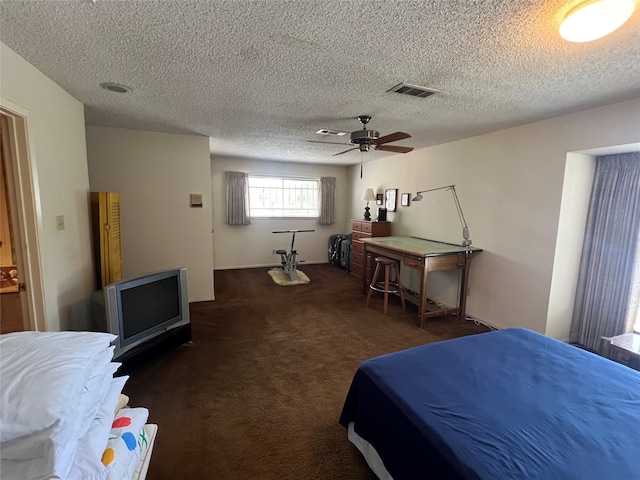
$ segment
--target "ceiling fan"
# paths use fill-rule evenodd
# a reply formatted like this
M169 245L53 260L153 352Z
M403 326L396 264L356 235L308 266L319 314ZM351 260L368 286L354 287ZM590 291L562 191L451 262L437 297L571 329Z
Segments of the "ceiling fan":
M378 132L374 130L369 130L365 127L372 117L368 115L360 115L358 118L364 127L360 130L355 131L350 134L350 143L331 142L308 140L308 142L315 143L333 144L342 145L355 145L354 147L335 154L333 156L341 155L354 150L359 150L366 153L371 146L375 150L385 151L397 153L408 153L412 151L413 147L386 145L389 143L404 139L412 138L410 134L402 132L397 132L380 137Z

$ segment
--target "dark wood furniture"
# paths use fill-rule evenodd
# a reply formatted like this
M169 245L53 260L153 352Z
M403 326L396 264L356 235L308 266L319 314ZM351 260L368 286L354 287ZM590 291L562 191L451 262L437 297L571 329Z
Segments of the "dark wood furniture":
M610 357L614 360L637 370L640 370L640 333L627 333L621 335L615 336L611 338L610 349Z
M467 290L469 269L472 255L482 251L481 249L406 236L390 236L378 238L364 238L363 269L368 274L362 276L362 290L363 294L367 293L370 280L370 267L374 256L379 255L398 260L406 267L413 268L421 271L419 298L417 302L419 310L420 325L423 329L425 318L450 314L457 315L459 319L465 319ZM455 307L446 307L440 308L427 304L427 283L429 271L461 270L459 285L459 305Z
M363 240L369 238L391 236L391 222L385 221L352 220L352 242L351 263L350 270L352 274L359 278L363 278L364 260L364 249Z
M372 293L375 291L383 293L384 297L383 304L383 311L386 315L388 311L388 301L389 293L398 293L401 299L402 308L405 309L405 302L400 274L400 261L382 256L375 258L376 266L372 281L369 287L369 292L366 301L366 305L369 305ZM384 280L379 278L382 272L384 276Z

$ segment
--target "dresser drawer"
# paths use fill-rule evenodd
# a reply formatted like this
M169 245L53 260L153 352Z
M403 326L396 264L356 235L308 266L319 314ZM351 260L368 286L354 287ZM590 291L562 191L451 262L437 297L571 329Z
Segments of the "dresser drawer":
M364 221L365 222L361 222L361 231L367 233L371 234L372 232L372 222L368 222Z
M362 265L354 264L352 262L351 269L351 274L359 278L362 278L363 267Z
M362 223L361 221L353 220L352 221L352 231L362 231Z
M358 253L363 254L364 252L364 243L361 241L357 240L352 237L352 253Z
M355 241L358 241L366 238L370 238L371 236L370 234L362 232L353 231L352 234L352 244L354 240Z
M364 255L363 253L359 253L352 250L351 257L352 266L357 264L358 265L363 265Z

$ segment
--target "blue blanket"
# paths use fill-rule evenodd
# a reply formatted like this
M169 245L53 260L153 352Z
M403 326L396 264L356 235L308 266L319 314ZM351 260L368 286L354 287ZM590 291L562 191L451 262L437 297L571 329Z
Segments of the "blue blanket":
M585 351L525 329L507 329L422 346L365 361L356 372L339 422L346 427L352 421L357 433L374 446L394 480L426 478L445 479L640 480L640 373Z

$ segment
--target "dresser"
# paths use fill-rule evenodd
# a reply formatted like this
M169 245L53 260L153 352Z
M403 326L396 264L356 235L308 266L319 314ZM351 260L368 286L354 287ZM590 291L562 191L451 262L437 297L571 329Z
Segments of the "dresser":
M364 257L364 244L362 239L366 238L391 236L391 222L385 221L357 220L352 220L352 240L351 263L350 270L352 274L359 278L362 278L365 266Z

